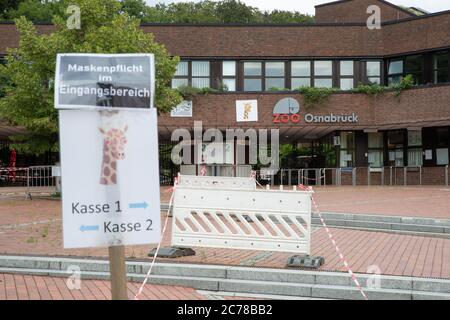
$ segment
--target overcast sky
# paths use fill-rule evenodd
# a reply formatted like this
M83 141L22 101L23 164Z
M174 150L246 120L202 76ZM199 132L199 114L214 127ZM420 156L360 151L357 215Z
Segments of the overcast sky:
M271 10L275 9L284 10L297 11L304 13L314 14L314 6L316 5L333 1L334 0L240 0L249 5L260 8L262 10ZM431 12L436 12L450 9L450 0L392 0L388 2L398 5L401 5L411 7L418 7ZM184 0L145 0L151 5L158 3L185 2L189 2ZM196 2L199 0L191 0Z

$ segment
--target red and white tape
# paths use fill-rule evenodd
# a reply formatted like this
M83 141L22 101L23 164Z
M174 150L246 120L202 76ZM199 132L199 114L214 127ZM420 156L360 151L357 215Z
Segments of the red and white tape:
M178 185L179 177L174 178L174 185L172 188L172 192L169 203L163 228L160 239L151 263L150 267L142 284L139 289L134 298L134 300L139 300L139 298L143 291L145 286L147 283L150 276L162 243L164 234L165 234L167 227L169 218L174 196L174 192L177 185Z
M341 261L345 267L352 280L359 291L366 301L368 298L361 286L355 275L351 269L349 265L344 256L340 250L330 230L327 226L321 214L317 204L314 198L311 193L311 199L315 209L315 212L318 214L322 224L326 231L328 236L332 243ZM306 191L311 191L313 187L307 187L303 185L299 185L299 188Z

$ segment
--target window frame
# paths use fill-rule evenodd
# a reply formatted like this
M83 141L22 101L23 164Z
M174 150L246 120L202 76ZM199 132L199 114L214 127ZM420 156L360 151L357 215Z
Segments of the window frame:
M344 168L355 167L356 155L356 135L355 131L341 131L339 132L340 142L341 142L339 148L339 159L338 163L340 168ZM352 134L353 136L352 146L349 147L347 144L346 148L342 148L343 143L343 134ZM345 160L347 163L347 166L342 166L342 152L346 150L346 154L351 154L352 156L352 160L348 161L349 160ZM351 162L350 166L349 164L348 166L348 162Z
M333 88L334 86L335 78L335 74L334 69L335 69L334 65L334 60L332 59L325 59L321 60L312 60L312 67L311 71L312 75L311 77L312 83L312 87L323 88ZM316 62L325 62L323 61L330 62L331 62L331 75L316 75ZM316 84L316 80L331 80L331 87L319 87L314 84Z
M309 81L309 86L307 87L312 87L313 85L313 76L314 72L313 69L313 65L312 60L293 60L291 61L290 62L290 69L289 67L290 73L290 86L291 90L299 89L301 87L294 87L292 84L294 79L308 79ZM292 66L294 62L305 62L309 63L309 76L302 76L294 75L292 71L293 71L293 66Z
M368 166L372 168L380 168L384 167L385 158L384 155L384 136L383 132L369 132L367 135L367 145L368 159L371 152L377 152L381 153L381 166L379 167L371 167L369 162L368 161ZM369 143L370 141L369 136L372 134L376 134L381 136L381 146L377 147L371 147Z
M363 82L366 84L370 84L370 78L378 78L379 80L379 85L383 85L384 84L383 77L383 66L384 64L382 59L377 59L375 60L363 60ZM375 62L379 63L379 75L377 76L369 75L368 72L368 63L372 63Z
M238 61L234 60L222 60L221 63L221 68L220 73L221 77L222 85L225 85L224 80L234 80L235 86L234 90L227 89L227 92L234 92L238 91ZM225 62L234 62L234 76L226 75L224 75L224 71L223 67Z
M200 59L198 60L181 60L180 63L183 62L187 62L188 64L188 74L179 76L180 75L174 75L173 79L171 80L180 79L186 79L188 80L188 84L186 84L190 87L194 87L192 85L192 80L195 79L199 79L208 78L209 80L209 84L208 88L212 88L212 73L211 60L208 60ZM204 76L193 76L192 69L192 62L208 62L209 66L209 73L208 77ZM173 87L172 83L171 85L172 88L176 88L178 87Z
M339 88L344 91L349 91L355 88L356 82L356 61L354 60L339 60L337 64L338 68L338 77L337 75L338 80ZM352 62L352 65L353 71L352 75L343 75L342 72L342 62ZM342 80L346 80L345 79L349 80L353 80L352 88L348 89L342 89Z
M432 75L433 79L432 78L432 83L437 84L446 83L450 82L450 52L448 51L437 51L439 52L434 52L432 55L432 68L431 66L432 71ZM447 67L445 68L442 67L440 68L436 66L436 61L435 59L440 55L447 56ZM438 79L438 72L441 70L446 70L447 74L447 80L443 82L439 82Z

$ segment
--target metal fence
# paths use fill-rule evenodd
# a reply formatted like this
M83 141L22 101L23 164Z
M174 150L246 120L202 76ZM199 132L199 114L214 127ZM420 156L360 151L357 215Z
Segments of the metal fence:
M265 182L272 185L285 185L289 186L302 184L304 185L327 186L336 186L349 185L354 186L361 185L376 186L374 185L387 186L400 186L417 185L432 184L440 184L449 186L449 165L442 167L435 167L425 168L421 166L408 166L396 167L392 166L377 168L367 167L329 168L288 169L281 169L277 172L271 175L265 175L257 170L257 180ZM432 173L424 169L434 170L436 172Z

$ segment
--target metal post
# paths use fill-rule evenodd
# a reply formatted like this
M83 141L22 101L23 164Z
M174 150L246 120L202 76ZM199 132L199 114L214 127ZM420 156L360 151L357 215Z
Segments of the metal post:
M288 185L291 186L292 184L292 171L290 168L288 171Z
M367 167L367 176L368 186L372 185L371 184L371 176L370 167Z
M422 187L422 166L419 166L420 176L420 184Z
M404 186L407 186L407 167L404 167L403 174L404 172L404 178L403 183L404 181Z
M446 165L445 170L445 183L448 188L449 185L449 180L448 173L449 165Z
M382 186L384 186L385 173L385 169L386 168L382 167L381 183Z
M357 175L356 169L358 168L353 168L352 171L352 182L353 186L356 186L356 173Z

